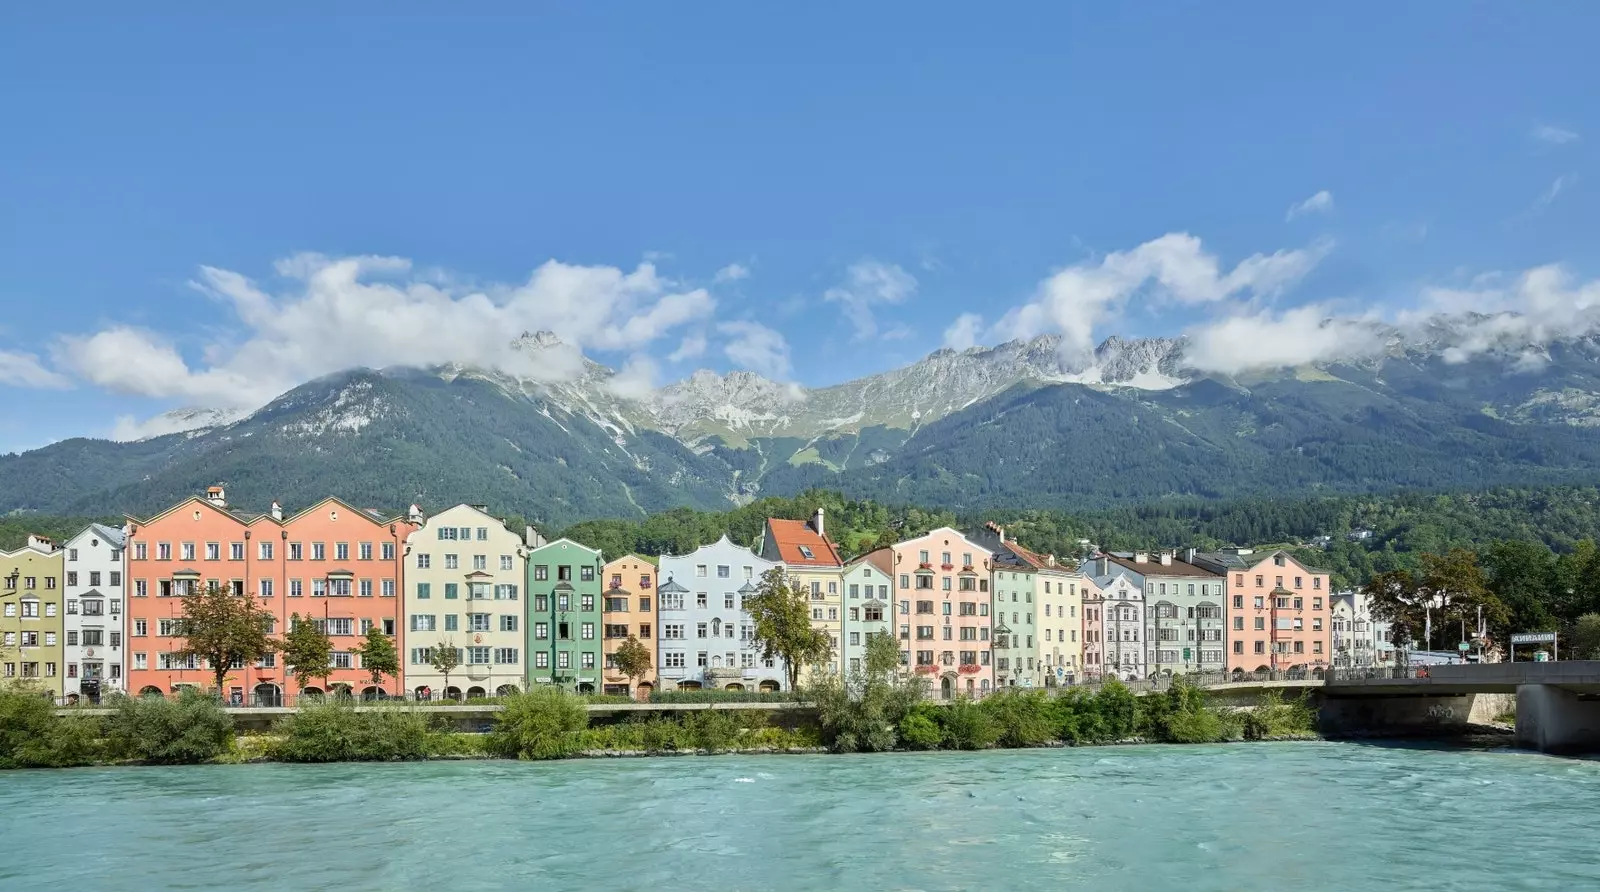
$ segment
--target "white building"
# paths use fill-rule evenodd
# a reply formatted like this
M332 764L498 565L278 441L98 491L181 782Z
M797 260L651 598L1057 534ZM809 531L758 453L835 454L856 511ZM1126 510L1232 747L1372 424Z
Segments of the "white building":
M1113 675L1124 680L1145 679L1148 665L1144 644L1141 640L1145 635L1145 592L1139 575L1101 556L1083 564L1081 572L1092 579L1100 596L1102 642L1101 647L1102 670L1105 675Z
M124 556L125 534L122 530L100 524L92 524L65 544L64 555L64 696L69 703L81 698L92 699L116 691L124 691Z
M743 608L744 600L756 593L762 574L783 564L762 557L723 538L685 555L660 557L657 598L658 640L658 673L662 690L687 690L710 689L778 691L787 686L786 666L781 660L764 660L754 641L754 622Z
M1395 664L1395 649L1390 640L1390 624L1377 620L1371 615L1371 597L1361 591L1342 591L1331 596L1332 665L1342 668L1388 667Z

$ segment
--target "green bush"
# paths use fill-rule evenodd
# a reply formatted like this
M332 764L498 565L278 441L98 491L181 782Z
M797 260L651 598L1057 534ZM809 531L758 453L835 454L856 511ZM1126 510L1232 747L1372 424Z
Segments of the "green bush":
M969 750L986 749L994 745L999 736L1000 730L985 711L973 701L965 698L958 698L947 705L939 716L943 732L943 744L950 749Z
M349 702L332 701L302 708L295 714L280 721L278 728L281 737L270 751L271 759L287 762L338 762L419 760L431 755L429 717L415 709L401 706L357 708Z
M923 750L938 748L945 736L938 718L938 707L930 703L917 703L899 723L899 733L901 741L909 748Z
M1016 748L1040 746L1057 739L1060 731L1058 712L1049 694L1043 691L1011 688L993 694L981 701L978 708L986 715L996 730L996 741L1001 747Z
M681 714L680 720L688 748L701 749L715 752L736 748L739 744L741 725L740 717L732 712L716 710L704 710Z
M69 767L93 764L104 758L101 721L93 716L77 715L57 717L52 699L40 691L29 688L8 688L0 691L0 768L28 768Z
M1198 710L1176 713L1169 717L1164 727L1163 740L1175 743L1213 743L1224 739L1224 724L1217 714L1209 710Z
M229 750L234 734L232 722L215 698L186 687L175 700L156 697L118 697L115 702L116 711L108 724L110 750L120 757L155 764L192 764L213 760Z
M588 726L588 713L582 700L574 694L551 686L536 686L529 691L504 698L503 707L485 741L486 751L508 758L533 759L549 759L565 757L580 751L583 742L582 733Z

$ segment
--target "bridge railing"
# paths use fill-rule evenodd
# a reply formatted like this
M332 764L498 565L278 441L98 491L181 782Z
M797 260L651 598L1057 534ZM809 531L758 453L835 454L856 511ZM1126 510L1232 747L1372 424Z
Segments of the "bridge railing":
M1429 677L1429 667L1424 665L1412 665L1410 666L1378 667L1361 667L1349 668L1339 667L1328 670L1327 675L1328 683L1351 681L1380 680L1396 679L1403 680Z

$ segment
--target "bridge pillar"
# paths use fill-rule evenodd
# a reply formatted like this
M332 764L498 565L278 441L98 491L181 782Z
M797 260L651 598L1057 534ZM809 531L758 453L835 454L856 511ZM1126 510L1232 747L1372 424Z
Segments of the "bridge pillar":
M1324 696L1318 711L1318 731L1330 737L1429 737L1457 735L1465 731L1473 719L1475 695L1421 695L1369 694L1364 696Z
M1517 687L1515 741L1518 746L1546 753L1565 755L1600 752L1600 700L1582 696L1557 686L1542 684L1524 684Z

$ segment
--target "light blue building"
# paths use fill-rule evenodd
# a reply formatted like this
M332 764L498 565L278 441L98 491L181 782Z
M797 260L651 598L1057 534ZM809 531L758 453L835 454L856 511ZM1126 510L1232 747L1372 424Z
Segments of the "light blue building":
M754 642L754 624L743 606L745 599L755 594L763 573L783 564L765 559L723 537L684 556L661 556L659 566L657 659L661 690L715 689L777 691L787 687L787 668L781 660L764 660Z

